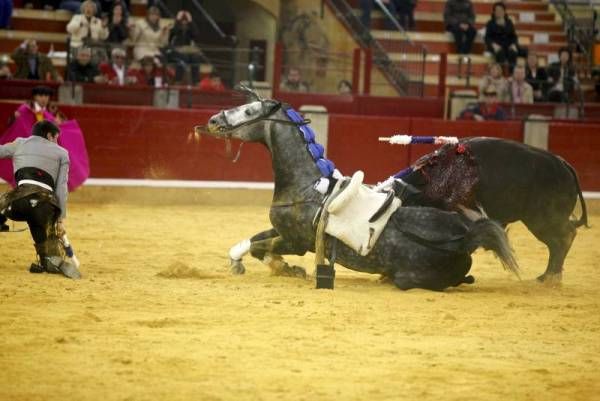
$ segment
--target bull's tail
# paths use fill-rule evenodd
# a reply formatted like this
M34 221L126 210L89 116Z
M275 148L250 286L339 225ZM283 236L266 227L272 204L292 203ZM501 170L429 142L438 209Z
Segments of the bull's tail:
M467 245L473 250L479 247L482 247L487 250L491 250L500 260L504 268L512 272L519 278L519 268L513 251L510 246L508 238L504 229L496 222L486 218L482 218L472 223L471 228L467 235Z
M569 169L574 179L582 210L582 216L577 220L572 220L571 222L575 228L577 228L583 225L587 228L589 227L587 219L587 210L586 205L580 186L577 174L573 167L566 161L561 158L561 160L565 166Z

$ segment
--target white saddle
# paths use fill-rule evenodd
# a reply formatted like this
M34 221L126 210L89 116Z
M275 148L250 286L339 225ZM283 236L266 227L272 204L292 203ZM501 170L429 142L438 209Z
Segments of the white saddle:
M391 216L401 204L400 200L391 193L377 192L363 184L364 175L363 171L357 171L352 177L348 185L337 194L327 207L328 219L325 229L326 233L338 239L364 257L372 250Z

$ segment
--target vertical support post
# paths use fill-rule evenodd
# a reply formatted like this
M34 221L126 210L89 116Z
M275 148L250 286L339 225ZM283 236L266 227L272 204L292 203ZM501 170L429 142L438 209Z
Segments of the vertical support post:
M275 46L274 62L273 79L273 86L272 90L273 94L277 93L279 90L281 79L283 60L283 46L281 42L277 42Z
M360 66L361 50L360 48L356 48L353 53L353 57L352 78L352 94L356 96L359 92L360 76Z
M440 56L440 60L438 74L438 97L443 98L445 97L446 87L447 61L447 54L443 52Z
M365 60L364 77L364 81L363 94L368 95L370 94L371 86L371 76L373 60L372 51L371 49L365 49Z

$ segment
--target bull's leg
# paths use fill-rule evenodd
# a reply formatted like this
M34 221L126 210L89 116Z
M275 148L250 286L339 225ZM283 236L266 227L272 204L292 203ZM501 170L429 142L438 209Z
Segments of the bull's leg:
M527 226L538 239L546 245L549 251L549 258L546 270L542 275L538 277L538 281L551 284L560 282L562 278L562 274L564 261L569 250L576 235L576 230L568 220L559 225L546 226L542 228L527 224Z

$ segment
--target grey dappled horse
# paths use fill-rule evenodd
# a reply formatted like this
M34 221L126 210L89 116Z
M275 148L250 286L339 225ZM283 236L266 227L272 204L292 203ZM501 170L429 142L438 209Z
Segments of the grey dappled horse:
M300 128L308 122L300 120L291 121L288 108L274 100L263 100L252 91L246 90L255 100L251 103L218 113L210 118L205 129L208 134L220 138L262 143L271 151L275 185L270 214L272 228L236 245L230 252L233 273L244 273L242 257L249 251L253 256L267 263L281 275L305 275L303 268L290 267L280 255L293 254L299 255L315 251L316 232L313 221L326 196L313 188L315 184L324 174L319 164L323 159L316 160L309 150L305 134ZM401 289L419 288L442 290L448 287L473 282L473 278L467 275L472 264L471 253L480 247L494 251L505 267L516 273L517 266L504 231L500 225L486 218L472 222L457 213L426 207L400 207L393 214L374 247L367 256L361 256L338 240L335 260L343 266L357 271L380 274L390 279ZM330 258L334 241L326 235L325 244L325 257Z

